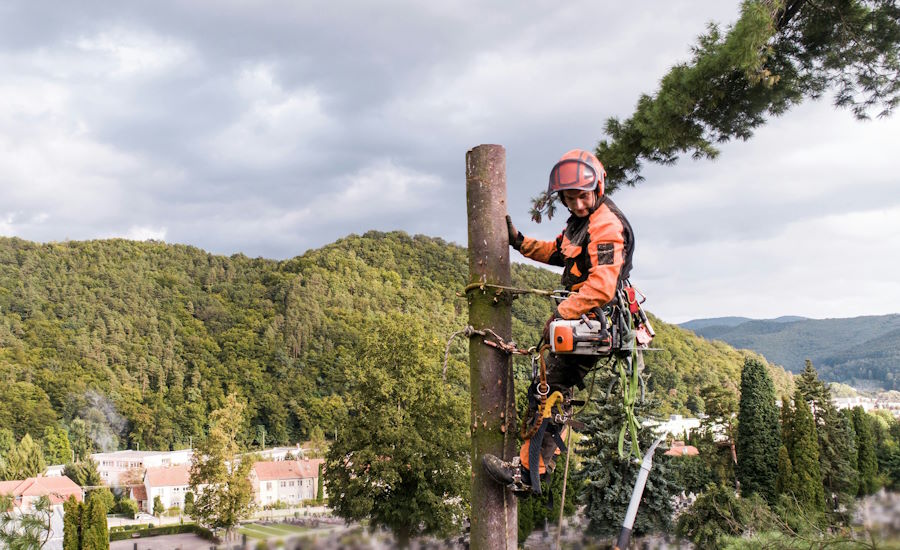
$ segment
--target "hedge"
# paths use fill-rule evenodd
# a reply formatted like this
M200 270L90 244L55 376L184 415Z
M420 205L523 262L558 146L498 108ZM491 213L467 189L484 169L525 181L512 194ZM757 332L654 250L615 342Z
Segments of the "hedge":
M197 535L209 541L218 542L217 538L210 530L196 524L179 524L177 525L172 525L123 531L110 532L110 542L135 538L141 538L173 534L192 533Z

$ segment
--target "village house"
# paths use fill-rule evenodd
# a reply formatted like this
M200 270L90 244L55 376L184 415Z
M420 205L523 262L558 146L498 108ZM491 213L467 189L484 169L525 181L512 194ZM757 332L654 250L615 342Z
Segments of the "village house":
M60 505L67 500L70 496L74 496L76 500L83 501L84 497L83 489L66 476L45 477L41 476L28 478L24 480L6 481L0 482L0 495L7 495L12 497L14 506L22 510L30 510L41 496L48 496L51 505Z
M315 499L318 485L318 477L319 465L323 463L323 459L301 459L264 462L256 462L250 472L250 478L253 488L255 501L261 506L271 505L279 501L286 504L293 505L301 504L305 500Z
M91 454L92 459L96 462L98 471L105 484L111 486L117 486L121 484L121 479L127 472L146 469L189 464L193 453L191 448L177 451L142 451L128 450Z
M143 510L152 514L157 512L154 508L154 500L158 496L166 509L174 507L183 509L186 493L191 491L189 481L190 466L186 464L172 466L147 468L144 478L143 488L138 487L132 488L132 497L141 505L141 497L143 501Z

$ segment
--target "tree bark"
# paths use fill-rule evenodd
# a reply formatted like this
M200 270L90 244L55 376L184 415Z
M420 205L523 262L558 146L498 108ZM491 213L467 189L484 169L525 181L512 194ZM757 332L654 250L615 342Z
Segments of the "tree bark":
M512 492L489 478L482 468L482 457L486 452L510 460L516 453L515 403L511 356L484 344L482 336L471 338L469 349L470 372L472 459L471 531L470 540L471 549L515 549L517 545L517 514L516 499ZM511 338L511 300L507 294L488 285L510 286L509 244L505 219L506 202L505 149L500 145L481 145L470 150L466 157L469 283L485 283L485 287L468 292L469 324L476 329L491 329L508 342Z

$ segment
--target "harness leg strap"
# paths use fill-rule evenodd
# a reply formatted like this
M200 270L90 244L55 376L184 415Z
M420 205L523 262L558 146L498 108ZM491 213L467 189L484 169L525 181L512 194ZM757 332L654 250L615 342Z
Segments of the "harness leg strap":
M528 463L531 484L532 488L532 494L541 495L541 488L539 468L540 464L540 452L544 435L550 423L550 418L544 418L536 433L532 436L529 442Z

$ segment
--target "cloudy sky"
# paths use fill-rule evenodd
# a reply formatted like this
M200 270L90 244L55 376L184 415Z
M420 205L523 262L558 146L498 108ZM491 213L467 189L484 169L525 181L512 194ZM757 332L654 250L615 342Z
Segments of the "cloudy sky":
M668 67L687 58L690 44L708 22L729 23L738 16L737 0L654 0L641 3L531 0L510 3L385 1L50 2L6 0L0 10L0 234L44 242L119 237L191 244L216 253L287 259L351 233L400 229L466 244L464 153L482 142L506 146L510 211L523 233L551 239L561 230L562 219L537 225L528 220L529 199L544 187L550 167L569 148L595 146L607 116L628 117L640 92L653 92ZM830 98L802 105L759 130L750 142L726 144L716 162L684 160L674 167L649 167L644 185L614 195L638 234L633 281L650 297L649 308L669 322L722 315L838 317L900 312L900 187L897 158L900 118L861 123L830 105Z

